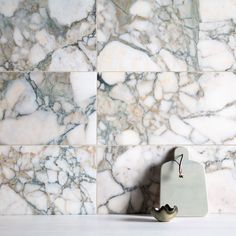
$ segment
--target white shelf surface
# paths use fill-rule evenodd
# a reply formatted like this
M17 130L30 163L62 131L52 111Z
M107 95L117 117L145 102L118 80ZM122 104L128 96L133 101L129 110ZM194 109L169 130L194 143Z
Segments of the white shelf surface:
M138 235L147 236L185 236L183 235L194 236L196 235L201 236L205 235L210 236L227 236L236 236L236 215L215 214L217 215L209 215L203 218L177 218L170 222L166 223L159 223L155 221L155 219L150 216L132 215L113 215L67 216L0 216L0 236L62 236L114 236L118 235L131 236L140 236Z

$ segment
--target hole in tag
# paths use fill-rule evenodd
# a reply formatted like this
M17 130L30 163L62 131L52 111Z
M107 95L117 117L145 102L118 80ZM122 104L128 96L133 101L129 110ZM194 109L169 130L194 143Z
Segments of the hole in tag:
M183 178L184 176L183 175L182 164L183 158L183 154L179 154L181 155L176 156L174 161L178 164L179 168L179 178ZM175 159L179 158L180 156L180 162L179 162Z

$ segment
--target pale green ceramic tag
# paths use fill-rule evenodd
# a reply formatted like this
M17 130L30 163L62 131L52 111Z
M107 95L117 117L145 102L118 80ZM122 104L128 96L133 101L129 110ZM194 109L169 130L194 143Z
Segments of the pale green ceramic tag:
M175 204L179 209L178 216L204 216L208 213L207 195L206 191L205 174L203 166L200 163L189 160L188 155L188 150L185 148L179 147L181 148L176 148L174 153L175 161L172 161L164 163L161 168L161 178L160 201L160 206L167 204L173 207Z

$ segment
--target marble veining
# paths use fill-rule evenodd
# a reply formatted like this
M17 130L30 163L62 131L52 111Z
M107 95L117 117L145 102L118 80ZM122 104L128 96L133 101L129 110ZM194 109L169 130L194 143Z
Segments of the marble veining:
M196 2L191 0L173 1L169 0L165 1L161 0L140 0L136 1L132 0L125 1L119 0L97 0L97 14L98 66L98 71L180 71L193 70L197 69L196 45L198 37L198 33L197 22L198 18Z
M102 214L115 213L149 213L152 206L159 206L160 170L161 164L166 161L170 160L170 153L174 146L115 146L111 147L99 147L97 154L98 165L97 186L97 201L98 213ZM208 195L209 213L232 213L236 211L236 205L235 201L236 195L236 146L187 146L191 160L199 161L204 165L206 173L206 179Z
M127 145L150 144L158 145L161 144L236 144L236 98L235 94L236 86L236 74L231 72L214 73L216 72L194 73L188 73L184 72L180 73L169 72L155 73L151 72L139 73L111 72L105 72L100 74L98 81L98 143L104 145Z
M14 72L9 73L3 72L0 75L0 144L20 145L59 144L96 144L96 73L92 72L88 73L84 72L58 73L46 72L36 72L22 73Z
M0 71L29 71L33 70L54 71L92 71L96 69L96 45L95 0L66 0L0 0Z
M235 71L236 67L236 53L235 49L236 45L236 26L235 28L236 20L236 1L232 0L220 1L222 0L208 1L200 0L199 5L199 12L200 16L199 29L198 55L199 66L200 70L209 71L223 71L230 70Z
M59 146L0 146L0 214L45 214L49 215L53 214L94 214L96 211L96 178L95 151L94 147L89 146L85 147Z
M236 213L236 53L236 0L0 0L0 214L94 214L97 210L99 214L120 213L149 213L152 206L159 206L160 165L169 159L174 146L186 145L192 159L200 162L205 167L210 213Z

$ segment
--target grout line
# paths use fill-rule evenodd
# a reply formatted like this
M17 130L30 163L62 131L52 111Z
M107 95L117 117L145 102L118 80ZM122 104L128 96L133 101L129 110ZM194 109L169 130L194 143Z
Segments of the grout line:
M206 71L202 70L190 71L148 71L142 70L138 71L134 70L120 70L118 71L97 71L97 73L102 73L107 72L107 73L111 72L113 73L118 72L116 73L122 72L133 73L131 72L138 73L194 73L192 74L197 73L220 73L227 72L236 73L236 70L220 71Z
M126 147L124 146L130 147L139 146L143 147L148 146L155 146L153 147L158 146L185 146L189 147L194 146L214 146L212 147L217 146L236 146L236 142L235 144L179 144L174 143L170 144L137 144L121 145L103 145L99 144L95 146L100 147L120 147L118 146Z
M194 74L211 73L224 73L222 72L228 73L226 72L236 73L236 70L218 71L211 70L207 71L202 70L190 71L166 71L168 70L162 71L155 71L139 70L141 71L133 70L120 70L114 71L104 70L100 71L96 70L92 71L53 71L35 70L25 70L19 71L16 70L12 71L0 71L0 73L29 73L33 72L52 73L69 73L73 72L82 73L99 73L97 74L109 72L110 73L118 73L122 72L133 73L170 73L190 73Z
M97 34L98 30L97 18L98 6L98 2L99 1L95 0L95 23L96 37L95 35L96 41L96 60L95 58L96 62L96 68L95 72L99 73L98 72L97 70L98 66L98 38Z
M236 142L235 144L178 144L172 143L174 144L138 144L120 145L113 145L107 144L109 145L93 144L66 144L68 145L62 144L55 144L51 145L45 144L0 144L0 148L2 147L11 146L15 146L34 147L32 146L38 147L42 146L53 147L58 147L56 146L65 147L102 147L100 148L107 147L134 147L138 146L143 147L151 146L156 147L161 147L176 146L176 147L180 146L193 147L197 146L198 147L204 146L215 147L219 146L219 147L223 146L228 147L236 146Z
M34 70L25 70L23 71L0 71L0 73L30 73L34 72L35 74L35 72L48 73L73 73L71 72L80 73L97 73L97 71L50 71Z
M220 71L205 71L201 70L193 71L153 71L139 70L141 71L134 70L130 70L104 71L96 71L98 70L90 71L51 71L33 70L24 70L20 71L0 71L0 73L29 73L34 72L51 73L70 73L74 72L79 73L98 73L96 74L105 73L118 73L122 72L133 73L190 73L194 74L211 73L228 73L226 72L232 73L236 73L236 70Z

